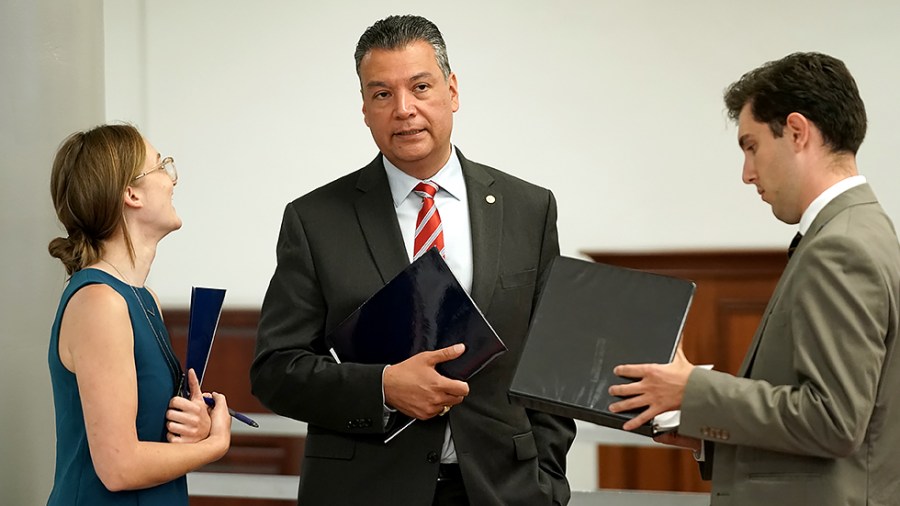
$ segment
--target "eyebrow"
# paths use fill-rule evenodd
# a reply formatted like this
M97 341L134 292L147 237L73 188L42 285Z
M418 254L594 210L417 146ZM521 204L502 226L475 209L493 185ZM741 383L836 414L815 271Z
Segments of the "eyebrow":
M408 80L410 81L416 81L433 77L433 73L425 71L417 74L413 76Z
M408 82L413 82L418 81L424 79L433 78L433 73L426 71L425 72L421 72L412 76L408 80ZM386 87L390 87L386 82L380 81L368 81L365 86L367 88Z

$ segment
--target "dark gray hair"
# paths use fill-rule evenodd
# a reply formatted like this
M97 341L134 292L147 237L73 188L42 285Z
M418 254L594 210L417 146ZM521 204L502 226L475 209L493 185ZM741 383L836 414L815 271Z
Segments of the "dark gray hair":
M423 17L412 15L404 15L402 16L390 16L378 21L367 29L360 38L356 47L355 54L356 72L359 77L361 62L364 56L373 49L394 50L401 49L415 42L420 41L426 42L433 47L437 63L445 79L449 78L451 71L445 43L440 31L435 24Z

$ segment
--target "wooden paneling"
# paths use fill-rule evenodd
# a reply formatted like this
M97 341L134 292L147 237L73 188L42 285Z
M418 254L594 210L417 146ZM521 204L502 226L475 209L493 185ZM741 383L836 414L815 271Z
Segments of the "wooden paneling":
M606 253L594 252L586 253L596 261L694 280L698 286L685 327L683 346L688 359L697 364L712 363L716 369L733 373L737 371L774 287L786 263L786 254L781 251L745 252ZM689 452L670 448L641 448L599 447L599 487L605 488L677 491L709 491L708 484L700 480L697 466ZM225 310L222 315L203 387L225 393L232 408L247 412L269 412L250 394L249 369L254 353L256 331L259 317L259 310ZM218 462L205 467L203 471L295 475L300 473L304 438L234 436L228 455ZM184 360L188 311L183 309L169 309L164 312L175 351ZM262 500L237 500L191 497L191 506L280 506L294 502Z
M698 285L684 329L683 346L687 358L694 364L713 364L715 369L736 374L770 297L787 262L785 251L737 251L723 252L624 253L614 252L586 252L595 261L693 280ZM608 447L598 447L599 481L600 488L708 492L709 484L700 479L696 463L690 453L679 449Z
M249 371L255 348L255 340L259 317L259 310L224 310L217 330L214 344L203 382L203 390L220 392L226 395L230 407L238 411L253 413L266 413L270 412L250 393ZM270 437L233 435L231 447L223 458L200 469L205 472L295 475L300 474L304 437ZM175 352L184 364L188 318L188 311L184 309L166 309L164 315ZM190 506L286 506L297 502L273 500L191 497Z

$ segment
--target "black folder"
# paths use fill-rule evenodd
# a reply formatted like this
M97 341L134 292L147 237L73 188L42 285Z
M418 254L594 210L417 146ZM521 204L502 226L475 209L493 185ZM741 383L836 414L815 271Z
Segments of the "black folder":
M469 295L459 283L436 248L432 248L409 265L357 309L326 337L326 343L333 351L339 361L372 364L396 364L422 351L430 351L461 343L466 344L466 350L459 358L436 365L437 372L449 378L467 380L507 349Z
M509 391L510 400L531 409L565 416L619 429L639 412L610 413L607 406L621 398L608 395L608 387L629 381L614 374L612 369L619 364L666 363L672 361L695 288L694 282L631 269L558 256L553 262L532 319L523 353ZM648 423L633 432L649 436L654 434L653 424Z
M452 379L467 380L507 349L469 295L461 286L436 248L432 248L409 265L359 307L324 339L336 361L372 364L396 364L420 352L431 351L462 343L466 345L464 353L456 359L438 364L435 369L441 374ZM386 444L416 420L397 411L385 440Z

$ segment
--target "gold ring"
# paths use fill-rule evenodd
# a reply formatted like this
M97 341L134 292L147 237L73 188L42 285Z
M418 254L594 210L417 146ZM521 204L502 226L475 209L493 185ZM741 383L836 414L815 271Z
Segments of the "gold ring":
M450 410L450 406L446 405L444 405L442 410L439 414L439 416L443 416L447 414Z

